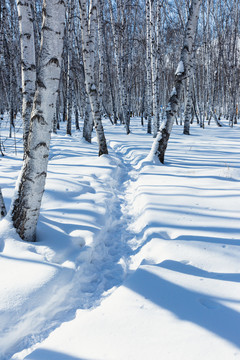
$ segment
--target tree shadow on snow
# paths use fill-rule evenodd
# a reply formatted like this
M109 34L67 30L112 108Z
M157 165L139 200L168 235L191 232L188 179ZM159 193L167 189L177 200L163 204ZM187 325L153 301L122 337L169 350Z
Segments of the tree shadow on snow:
M162 268L170 270L184 274L205 278L224 281L236 282L240 282L240 273L221 273L209 272L196 267L188 264L184 264L184 263L172 260L166 260L161 263L156 266L158 266Z
M221 301L225 301L234 302L230 299L226 299L210 296L206 296L201 293L187 289L164 279L162 277L151 272L148 266L141 266L136 272L124 285L128 288L154 303L158 306L167 310L173 313L181 320L191 322L234 344L236 346L240 348L240 313L222 304ZM199 274L207 276L206 272L192 267L184 267L177 269L187 273ZM170 268L172 267L176 268L176 264L165 262L156 266L161 267ZM211 272L209 278L213 278Z

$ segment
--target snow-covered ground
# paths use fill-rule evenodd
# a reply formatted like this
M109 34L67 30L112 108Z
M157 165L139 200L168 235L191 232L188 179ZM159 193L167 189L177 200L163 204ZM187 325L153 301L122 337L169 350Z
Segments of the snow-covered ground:
M95 137L91 145L83 141L80 132L71 137L64 135L64 129L52 137L52 144L47 181L38 228L38 243L25 243L18 238L7 217L0 224L0 359L29 360L223 360L240 359L240 187L239 126L218 128L213 124L204 130L192 125L191 136L183 136L181 126L175 126L169 145L164 166L145 160L152 145L152 138L140 124L140 119L132 119L132 133L127 136L122 126L112 126L106 121L105 126L110 155L97 158L98 150ZM14 152L14 138L5 142L6 155L0 159L1 169L0 183L8 210L22 161L21 144L21 131L16 131L17 156Z

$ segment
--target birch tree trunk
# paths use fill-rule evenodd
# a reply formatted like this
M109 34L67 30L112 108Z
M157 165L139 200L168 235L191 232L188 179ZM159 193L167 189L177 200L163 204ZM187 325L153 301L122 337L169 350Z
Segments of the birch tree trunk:
M162 90L160 86L160 81L161 65L162 55L163 39L163 35L161 35L163 32L163 25L162 17L163 17L162 13L163 13L162 9L164 2L164 0L160 1L161 0L157 1L157 27L156 31L157 37L156 42L157 40L156 49L156 55L157 53L156 60L156 70L157 74L156 85L156 94L157 114L157 131L159 130L160 122L160 93Z
M106 57L106 63L107 67L108 79L110 90L111 99L112 103L112 108L114 120L113 119L115 126L117 123L117 119L118 121L117 114L116 105L114 89L114 85L112 79L112 77L110 69L110 61L108 51L108 42L105 34L105 39Z
M80 131L79 120L79 114L77 105L75 102L75 129L78 131Z
M99 149L99 156L104 154L108 154L107 145L101 120L100 105L98 97L97 87L95 83L95 40L96 32L98 27L97 10L97 0L91 0L89 11L89 17L87 10L87 0L79 0L80 11L81 27L82 37L83 55L83 59L85 75L85 79L86 87L90 102L93 119L98 141Z
M112 1L108 0L109 9L110 13L111 26L113 37L114 53L114 57L116 62L117 74L117 81L119 96L119 105L120 121L124 121L123 116L124 112L123 105L123 82L121 70L120 56L119 54L120 48L118 38L119 40L116 29L114 19Z
M59 110L60 104L59 105L60 100L59 97L59 92L57 97L56 104L56 110L54 114L53 123L53 133L57 134L57 129L59 129ZM60 80L61 82L61 79Z
M184 125L183 134L188 135L190 135L190 126L191 120L195 116L192 116L193 110L193 97L194 85L193 81L194 77L195 57L194 51L192 51L191 58L192 67L189 68L189 72L187 80L187 89L186 94L187 92L185 109L184 116Z
M128 104L128 99L130 102L130 93L128 90L128 86L127 82L129 82L129 79L127 79L128 53L127 44L128 43L123 41L121 45L122 49L121 56L122 59L125 59L121 62L122 64L122 77L123 97L123 121L125 125L127 134L130 134L130 114Z
M38 73L39 56L40 50L40 34L41 28L42 27L39 27L39 23L37 17L37 1L32 1L33 5L32 3L33 9L32 7L33 19L33 23L34 41L34 47L35 55L34 53L35 58L36 72L36 77ZM41 26L41 23L40 25Z
M91 138L93 126L93 122L91 110L91 107L88 94L87 95L87 91L85 94L85 108L84 117L83 132L83 136L86 141L90 143L91 143Z
M147 125L147 133L151 134L152 131L151 126L151 106L152 100L151 102L152 96L151 75L151 54L150 33L150 5L149 0L146 0L146 66L147 78L146 95L147 93L146 100L146 105Z
M212 114L215 122L218 127L221 127L222 125L217 116L216 111L215 105L217 96L217 74L218 76L217 69L214 74L214 86L213 90L212 107ZM219 64L220 55L220 51L219 50L218 63Z
M199 9L201 4L201 0L193 0L190 9L189 14L188 21L186 25L184 43L181 53L181 57L177 69L175 73L175 85L170 96L166 111L166 118L164 122L160 125L160 131L157 136L153 144L151 152L154 156L157 156L161 163L164 163L164 158L166 149L173 125L175 117L177 113L179 106L181 94L183 87L183 83L187 76L189 76L189 70L192 66L191 62L192 58L191 56L193 43L197 27L199 13Z
M34 32L32 11L33 1L31 0L24 0L26 1L18 0L17 5L19 22L21 53L22 83L22 90L23 98L22 107L23 129L23 133L24 157L25 157L27 149L27 142L29 131L30 122L33 99L35 91L36 81L36 68L35 49L35 45Z
M73 31L73 27L74 5L74 0L71 0L69 3L68 9L67 40L67 93L67 129L66 133L71 136L72 134L72 100L73 96L72 95L73 89L72 82L73 84L72 67L72 53Z
M9 92L8 100L9 106L8 110L9 112L9 137L12 138L12 130L14 130L14 117L16 100L15 83L14 45L15 38L14 29L14 18L16 15L14 12L14 3L11 1L9 5L6 1L2 1L1 6L2 4L2 23L4 28L2 30L4 38L5 57L5 61L8 66L8 72L7 81Z
M99 52L98 50L99 62L99 72L98 91L98 95L100 106L100 111L102 115L103 99L103 87L104 67L104 41L103 22L103 2L102 0L98 0L99 5L98 6L98 44Z
M118 29L117 36L118 40L117 41L118 47L117 54L119 63L119 67L121 80L121 86L122 108L122 121L126 128L126 133L129 134L130 132L130 116L128 106L128 94L127 83L130 81L127 78L128 55L127 42L127 37L124 38L124 33L126 33L126 25L125 10L129 0L118 0L117 3L117 21Z
M193 80L191 75L187 80L188 81L187 90L187 96L185 109L184 118L184 127L183 134L188 135L190 135L190 125L192 110L193 100L192 102L193 96Z
M155 25L156 1L152 0L150 0L150 36L151 42L150 40L151 47L150 45L151 51L150 50L151 58L151 62L152 84L152 90L153 112L153 135L154 139L157 135L158 129L158 114L157 93L157 85L158 81L157 66L156 48L155 31Z
M0 221L5 215L6 217L6 209L4 201L2 194L2 191L0 187Z
M65 2L62 0L57 2L53 2L49 0L44 0L43 5L43 16L39 70L39 74L37 78L37 87L33 103L33 109L31 115L31 121L28 142L28 147L21 174L17 187L17 194L12 204L12 216L13 224L22 239L28 241L36 241L36 228L40 210L41 202L45 186L51 133L59 84L61 65L61 57L63 46L63 40L65 16Z

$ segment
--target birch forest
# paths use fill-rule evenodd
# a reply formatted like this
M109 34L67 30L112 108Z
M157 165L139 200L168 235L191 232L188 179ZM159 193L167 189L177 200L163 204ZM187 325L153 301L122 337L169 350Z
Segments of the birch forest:
M66 133L71 135L72 127L80 128L80 119L85 121L81 129L87 141L91 141L92 122L97 127L100 139L104 144L104 138L100 115L106 115L113 124L120 123L125 124L127 133L131 131L130 117L136 114L148 123L148 131L156 137L160 123L164 118L167 105L174 84L175 74L180 58L190 6L190 0L146 0L86 1L69 0L66 5L62 59L59 89L55 106L53 128L55 133L60 126L66 128ZM177 115L184 126L184 133L189 133L189 122L197 121L201 127L212 121L227 117L231 127L237 122L239 97L239 53L240 49L239 26L239 17L240 5L238 0L202 0L198 25L191 54L191 73L184 83ZM0 113L9 113L9 136L13 135L15 113L22 112L24 133L28 134L28 129L33 96L35 91L35 78L39 68L42 15L42 0L27 1L1 0L0 5ZM107 153L106 145L102 145L100 153Z
M21 178L17 186L17 194L12 203L12 222L23 240L35 240L35 233L46 176L51 132L55 133L64 128L67 135L72 136L72 129L80 131L87 142L91 143L92 133L96 133L99 149L99 155L108 154L107 142L102 121L106 117L112 125L120 124L125 127L126 134L131 133L131 118L137 115L142 125L147 124L147 131L154 138L151 152L163 163L172 128L175 122L183 128L183 134L190 135L190 124L196 122L202 129L214 122L221 128L221 118L227 119L230 127L238 123L239 85L239 59L240 45L239 0L148 0L78 0L60 1L53 5L51 1L11 0L0 0L0 104L1 122L4 114L8 114L9 138L13 137L16 131L15 120L18 113L22 116L24 159ZM0 151L4 157L4 139L0 139ZM2 195L0 197L3 217L6 212Z

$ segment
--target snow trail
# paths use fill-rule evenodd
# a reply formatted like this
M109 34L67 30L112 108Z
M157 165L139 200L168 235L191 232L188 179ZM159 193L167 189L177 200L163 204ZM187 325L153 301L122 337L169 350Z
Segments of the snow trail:
M5 325L4 334L0 339L1 359L7 359L15 353L42 341L57 327L64 321L74 319L76 309L87 309L95 307L118 286L122 283L128 272L128 259L131 253L131 249L126 242L133 236L128 229L128 225L132 222L127 213L127 201L124 194L125 189L130 179L128 173L130 169L114 151L108 156L97 157L97 146L87 144L78 137L71 139L64 136L58 135L52 137L52 142L46 190L44 196L38 229L39 243L30 244L19 241L14 230L3 232L4 238L2 259L7 258L7 264L1 262L5 270L13 264L8 259L8 254L12 254L12 261L20 260L20 273L24 265L29 273L24 279L30 283L31 279L31 270L34 263L38 264L39 278L34 286L39 288L33 295L30 288L24 295L22 286L12 295L20 298L11 308L4 307L4 316L0 314L2 327ZM86 155L86 149L91 149L92 157L89 164L89 158L82 159L82 155ZM86 167L88 171L78 172L81 166ZM79 152L79 141L83 143L83 147ZM44 280L42 269L47 269ZM20 305L25 304L20 315ZM71 167L71 175L69 179L69 167ZM21 259L20 253L25 254ZM5 227L9 228L8 222Z

